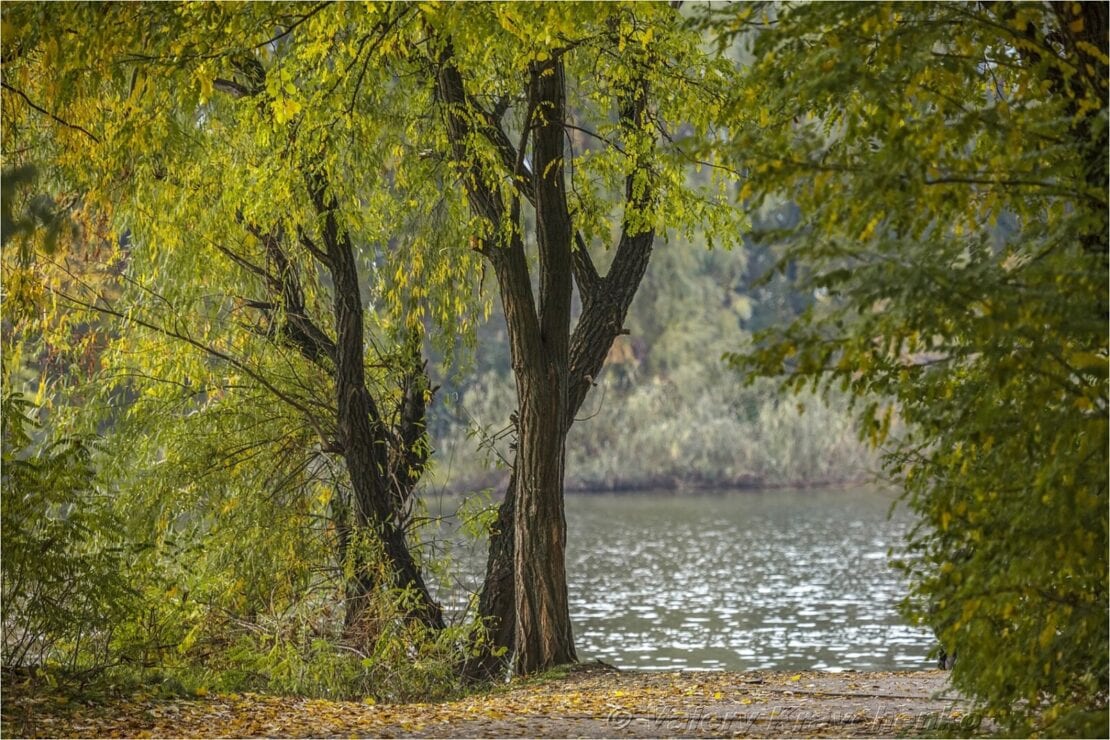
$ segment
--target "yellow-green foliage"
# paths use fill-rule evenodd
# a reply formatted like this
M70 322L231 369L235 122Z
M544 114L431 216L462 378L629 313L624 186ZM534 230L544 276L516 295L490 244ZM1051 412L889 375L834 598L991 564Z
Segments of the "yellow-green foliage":
M825 299L787 330L765 334L758 350L736 361L759 374L786 374L790 385L840 387L868 403L861 418L864 437L886 446L888 470L905 484L909 502L921 517L906 567L914 579L908 612L933 626L947 649L958 653L952 680L1015 733L1105 734L1108 684L1107 587L1107 62L1104 6L1073 4L882 4L802 4L783 9L772 29L751 7L732 14L730 27L755 35L752 72L733 102L735 160L752 174L743 194L754 202L773 192L795 199L803 218L788 256L814 266ZM892 407L906 425L904 435L888 436Z
M110 500L97 481L88 438L47 439L33 417L39 412L22 396L6 394L0 406L2 425L2 521L4 537L2 576L4 609L2 653L4 666L88 671L104 668L115 653L119 625L135 615L138 600L129 578L132 558Z
M429 338L449 355L488 309L482 256L473 248L489 228L518 228L472 219L436 93L436 71L449 47L477 116L497 116L508 138L525 141L535 111L527 110L527 82L534 63L564 54L576 129L567 187L574 224L588 246L611 244L613 232L711 227L725 240L736 238L741 218L727 205L727 176L717 173L696 190L687 186L681 137L709 132L726 88L728 67L706 55L698 36L668 4L427 4L11 4L3 7L5 173L39 172L34 188L52 198L75 227L57 238L44 228L30 235L31 249L5 252L4 382L36 390L58 431L99 428L109 438L98 464L113 487L113 502L130 535L147 541L136 586L151 606L148 621L124 624L130 636L158 634L161 648L144 663L201 662L222 617L246 623L329 599L338 603L350 485L334 456L346 422L336 422L336 360L289 346L291 320L311 324L325 338L337 336L337 314L361 303L367 394L383 409L380 432L402 405L398 370L412 348ZM492 141L476 136L459 147L509 201L521 187ZM621 132L613 110L640 73L653 94L650 127ZM335 296L336 266L319 245L339 241L356 262L360 295ZM645 205L613 216L626 188L646 193L648 172L659 179ZM3 216L13 224L35 197L28 188ZM281 641L303 657L311 642ZM401 661L405 649L380 653Z

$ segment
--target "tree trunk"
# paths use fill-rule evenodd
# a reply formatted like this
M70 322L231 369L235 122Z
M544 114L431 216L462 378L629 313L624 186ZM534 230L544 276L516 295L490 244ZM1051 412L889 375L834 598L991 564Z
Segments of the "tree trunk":
M599 277L583 239L573 232L565 191L565 80L560 56L530 69L525 127L531 141L533 163L529 169L500 126L499 115L486 111L468 96L448 43L438 58L437 88L454 157L461 169L472 211L491 227L477 247L495 268L504 310L518 395L517 448L510 485L491 538L486 578L478 606L487 625L489 639L465 668L471 675L496 672L505 662L495 654L510 655L513 672L524 674L576 660L568 605L565 564L566 526L563 504L566 435L614 338L623 332L622 323L649 259L654 234L650 229L633 232L626 221L609 275ZM540 295L536 308L520 230L519 199L514 193L511 204L488 183L497 181L472 154L469 142L475 133L488 139L536 211ZM621 100L618 116L625 130L647 130L645 84L635 82ZM627 176L626 210L647 208L654 197L648 165ZM572 340L570 333L571 293L575 280L582 296L584 308ZM649 175L635 192L632 174Z
M334 309L337 334L335 380L337 399L337 438L351 483L355 526L359 530L368 531L381 545L392 583L380 583L373 563L365 561L363 553L353 554L356 573L351 586L356 595L347 610L357 616L380 587L408 588L416 595L416 603L409 616L434 629L444 628L442 611L428 591L420 570L407 545L404 532L398 524L394 505L395 491L391 488L388 454L392 442L389 431L366 385L361 293L352 248L346 233L339 228L335 215L336 204L327 192L325 178L320 174L308 176L309 192L317 211L323 218L323 240L334 285Z
M594 382L602 372L605 359L613 342L620 335L631 302L647 268L653 245L653 233L648 232L622 243L612 271L602 280L597 295L584 309L575 328L570 355L571 363L568 384L568 402L564 421L566 432L570 430ZM479 654L468 661L464 672L471 678L491 677L502 671L515 648L515 592L513 575L515 546L515 512L517 497L517 471L521 465L519 451L513 461L511 475L490 536L485 574L478 605L478 615L487 628L486 642L479 646Z
M328 191L327 174L321 169L303 172L315 214L321 218L323 250L318 248L303 229L298 229L298 239L331 274L334 282L333 307L337 335L334 341L311 319L295 267L282 247L284 232L280 227L265 233L253 224L243 224L262 244L272 267L263 268L221 245L216 247L244 269L264 279L275 301L257 303L268 312L280 304L282 321L275 334L333 377L336 393L336 439L330 450L342 454L351 484L351 496L339 495L333 508L337 538L337 553L343 567L353 563L354 571L345 584L347 629L354 630L367 606L380 589L390 587L408 588L416 594L416 604L408 616L435 630L444 628L443 613L428 591L420 569L407 544L404 529L407 510L416 482L424 470L428 450L419 442L423 433L428 384L418 338L409 336L401 404L394 430L387 426L366 384L361 290L349 235L337 224L335 199ZM384 565L369 557L360 533L368 533L375 546L380 544ZM254 90L234 88L235 97L258 95L263 85Z
M654 243L654 231L623 232L609 272L604 276L598 275L590 259L587 246L576 233L577 248L573 253L574 275L583 299L583 309L570 340L567 394L560 450L565 450L565 439L590 390L602 371L605 359L616 337L624 333L623 327L629 308L648 266ZM522 464L519 447L513 462L513 469L495 525L491 530L485 577L478 604L479 617L488 627L487 641L480 646L479 655L468 663L466 670L470 677L489 677L501 671L516 649L515 634L516 596L513 576L516 538L515 525L518 494L518 471ZM642 85L622 111L622 121L629 126L640 125L646 105L646 89ZM649 189L634 199L629 175L626 194L628 205L642 208L655 194Z
M562 62L558 58L549 63L532 65L529 89L530 106L541 111L532 133L534 166L533 188L539 261L539 294L538 321L520 321L509 328L518 399L517 490L513 521L514 529L515 648L512 661L514 674L524 675L576 660L569 611L565 566L566 524L563 507L566 427L564 421L568 398L570 318L572 298L571 225L565 190L564 159L565 82ZM509 288L514 299L523 293L513 287ZM515 279L515 273L507 271L506 278ZM505 311L507 318L520 312Z
M565 565L566 525L563 507L563 486L565 435L562 425L550 421L561 417L565 382L556 366L549 366L547 374L518 379L521 402L519 417L520 428L516 475L519 481L513 521L515 616L513 670L516 675L524 675L576 660L569 611Z
M516 493L516 459L502 503L498 508L498 516L490 530L487 561L482 589L479 596L478 615L485 628L484 639L475 646L463 669L463 675L473 679L491 678L502 672L512 651L516 626L515 616L514 559L514 524Z

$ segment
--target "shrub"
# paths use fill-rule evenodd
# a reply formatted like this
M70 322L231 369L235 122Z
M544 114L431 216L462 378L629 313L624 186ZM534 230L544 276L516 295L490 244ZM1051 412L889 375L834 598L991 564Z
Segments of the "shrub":
M5 668L61 668L71 671L89 671L105 667L113 661L113 637L119 625L134 611L138 597L128 580L128 552L119 539L120 524L112 512L108 496L98 487L90 456L90 441L75 438L46 442L34 417L34 405L14 393L2 399L2 516L3 538L2 578L3 618L3 661Z

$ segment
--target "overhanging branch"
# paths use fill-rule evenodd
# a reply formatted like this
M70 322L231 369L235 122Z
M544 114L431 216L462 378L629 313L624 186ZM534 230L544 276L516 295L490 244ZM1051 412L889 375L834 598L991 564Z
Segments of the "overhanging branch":
M58 123L66 127L77 131L83 134L96 143L100 143L100 139L82 126L70 122L47 110L41 106L33 102L25 92L14 87L6 82L0 81L0 87L9 91L21 97L29 107Z

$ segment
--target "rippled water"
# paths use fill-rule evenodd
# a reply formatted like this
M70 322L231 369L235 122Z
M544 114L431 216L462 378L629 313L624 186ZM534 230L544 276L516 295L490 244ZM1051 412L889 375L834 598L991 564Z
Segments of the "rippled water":
M879 491L781 491L683 495L650 493L567 496L569 593L579 659L600 659L618 666L649 669L781 669L866 670L926 668L933 639L929 632L907 626L894 607L905 591L898 574L887 565L888 548L897 547L911 522L901 506L888 518L893 495ZM471 584L476 583L484 560L477 551L470 558Z

